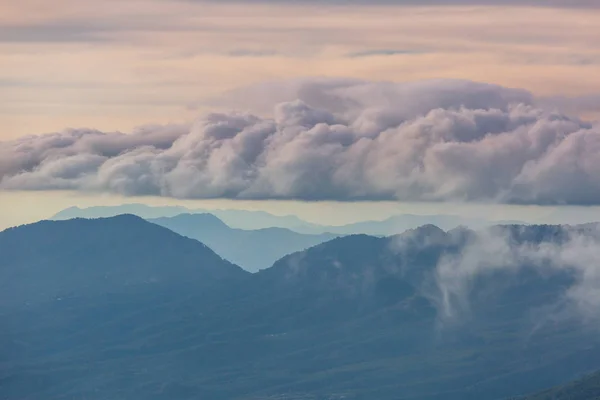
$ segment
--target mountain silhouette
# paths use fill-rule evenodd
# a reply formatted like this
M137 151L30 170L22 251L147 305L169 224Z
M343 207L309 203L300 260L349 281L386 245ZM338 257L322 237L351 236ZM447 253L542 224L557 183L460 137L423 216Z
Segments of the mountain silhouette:
M8 229L0 233L0 286L0 302L4 305L22 302L49 301L70 296L88 296L111 293L127 293L157 286L197 285L204 286L217 280L243 277L247 274L239 267L224 260L204 244L178 235L169 230L132 215L121 215L116 217L96 219L77 219L62 221L45 221Z
M204 243L224 258L252 272L270 267L275 261L288 254L302 250L334 238L337 235L329 234L311 235L298 233L284 228L266 228L255 230L246 230L230 228L213 214L182 214L172 217L149 219L149 221L167 228L184 236L199 240Z
M212 210L202 209L192 209L180 206L151 206L144 204L123 204L114 206L97 206L84 208L76 207L70 207L59 212L52 216L50 220L61 220L77 218L91 218L110 217L125 214L132 214L147 219L166 217L174 217L181 214L204 214L211 213L223 221L229 226L240 229L250 230L277 227L285 228L302 233L326 233L320 225L312 224L292 215L279 216L262 211L226 209L216 209Z
M179 206L150 206L143 204L124 204L116 206L100 206L84 208L72 207L63 210L50 218L54 220L59 220L75 218L89 218L108 217L123 214L134 214L147 219L166 217L174 217L180 214L212 214L233 228L251 230L275 227L284 228L303 234L333 234L338 235L367 234L375 236L390 236L425 225L435 225L445 230L453 229L459 226L467 226L473 229L478 229L499 224L523 224L518 221L492 221L480 218L438 214L430 215L419 215L405 214L397 215L381 220L372 220L334 226L310 223L292 215L282 216L275 215L262 211L238 210L221 210L191 209Z
M8 230L0 234L2 291L8 291L0 303L0 394L6 398L167 399L341 399L498 400L530 393L567 382L600 367L600 342L596 325L565 303L567 293L582 281L574 263L590 248L576 249L573 244L597 243L597 227L501 226L482 232L461 228L446 232L430 224L389 238L359 235L344 236L283 257L270 268L251 275L217 256L202 244L130 215L98 220L49 221ZM551 246L568 246L559 269L547 266ZM543 257L534 258L529 251L539 244ZM581 240L570 242L571 235L583 235ZM519 257L509 259L508 248ZM109 279L98 271L110 271ZM450 314L447 303L456 307Z
M454 215L445 215L441 214L433 215L421 215L403 214L390 217L386 219L377 221L365 221L339 226L327 227L329 232L341 234L354 234L359 233L377 236L390 236L426 225L434 225L445 230L453 229L460 226L467 226L473 229L478 229L497 224L506 224L523 223L518 221L490 221L483 218L471 218Z

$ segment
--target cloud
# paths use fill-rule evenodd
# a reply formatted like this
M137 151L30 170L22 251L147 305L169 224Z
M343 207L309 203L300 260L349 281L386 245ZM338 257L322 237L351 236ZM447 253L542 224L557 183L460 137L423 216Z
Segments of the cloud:
M385 56L404 55L418 54L422 54L423 51L412 50L402 49L376 49L372 50L366 50L354 52L347 54L347 57L353 58L358 57Z
M112 30L116 30L117 27L87 22L59 21L61 22L53 22L33 24L28 24L0 25L0 43L18 43L39 42L44 43L79 42L90 43L109 41L108 37Z
M571 97L565 96L550 96L539 99L539 103L542 104L548 108L555 108L567 113L593 113L600 112L600 94L591 94L589 95Z
M276 50L253 50L239 49L237 50L233 50L227 53L229 55L233 57L258 57L275 56L279 54Z
M188 125L146 126L130 134L108 133L92 130L72 130L0 143L0 188L8 190L32 190L61 189L108 192L126 195L151 195L185 198L332 200L470 201L527 204L600 204L600 131L598 127L556 112L549 112L536 106L536 100L527 91L468 81L438 80L408 83L371 82L337 79L298 80L286 90L264 90L267 101L274 105L271 118L237 112L209 114ZM239 93L241 101L260 97L260 90Z
M380 5L403 6L456 6L460 5L479 6L505 6L509 5L518 6L562 7L569 8L579 7L594 8L598 6L597 1L593 0L305 0L300 3L316 5ZM231 2L241 4L258 4L262 3L271 4L298 4L298 0L228 0ZM206 2L206 0L188 0L194 2Z
M559 321L575 317L584 321L598 321L598 308L600 304L600 232L595 224L572 227L564 226L523 226L497 227L476 232L468 231L469 238L458 253L449 252L440 258L435 270L435 290L428 289L427 294L438 307L438 316L443 324L463 321L471 311L474 291L485 292L488 296L499 293L510 286L519 288L513 292L512 303L520 302L515 296L533 296L530 302L535 330L550 321ZM447 234L455 239L466 232L457 230ZM534 283L528 287L528 278Z
M67 126L90 126L100 130L126 129L150 121L181 121L192 116L185 104L199 103L226 90L274 78L286 79L306 75L337 76L398 81L408 81L433 78L457 78L491 82L511 87L524 87L541 96L583 96L600 92L600 76L596 73L598 62L597 39L600 35L600 14L594 10L539 7L520 7L513 1L494 7L421 7L422 1L405 7L367 2L340 2L340 6L322 6L308 2L255 3L242 5L226 2L198 2L151 0L105 1L100 9L91 1L55 0L51 4L38 0L19 1L0 4L0 76L6 81L26 84L3 84L0 102L0 141L32 133L60 130ZM417 50L414 54L352 57L347 55L385 51ZM577 114L589 118L599 115ZM325 8L330 11L314 13Z

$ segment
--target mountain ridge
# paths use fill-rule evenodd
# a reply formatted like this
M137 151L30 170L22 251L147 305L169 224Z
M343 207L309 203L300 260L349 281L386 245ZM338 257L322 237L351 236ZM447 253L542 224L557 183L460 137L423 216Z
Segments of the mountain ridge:
M515 400L596 400L600 399L600 371L583 376L578 379L557 387L555 387L533 395L522 397Z
M40 270L46 277L46 288L53 282L55 292L68 292L83 287L93 291L96 283L100 288L104 283L119 284L124 291L126 285L140 285L144 282L175 278L176 270L162 267L174 262L189 279L201 279L200 271L222 278L232 278L245 276L246 272L239 267L224 260L204 244L181 236L167 229L151 223L137 216L126 214L108 218L86 219L76 219L61 221L43 221L6 229L0 233L0 247L1 261L5 275L4 284L6 288L2 297L8 302L8 293L20 298L15 292L8 289L11 279L25 278L30 265L54 265L60 263L64 276L70 280L71 290L59 284L60 279ZM111 265L125 262L129 263L128 268L114 269ZM83 283L87 274L95 277L93 282ZM32 295L34 288L27 292Z
M286 228L273 227L254 230L247 230L232 228L212 214L207 213L201 214L180 214L176 216L150 219L148 221L170 229L184 236L192 238L204 243L227 260L243 267L250 272L255 272L269 267L280 258L287 254L308 248L336 237L334 234L311 235L298 233Z
M600 340L594 327L580 323L575 313L547 322L544 306L560 305L566 289L580 283L570 269L563 274L543 268L545 259L536 260L527 253L527 263L503 269L488 268L448 284L453 314L443 304L442 279L455 268L454 257L465 257L470 266L479 255L484 265L506 260L503 246L486 247L480 255L480 233L462 228L449 233L430 225L388 238L354 235L337 238L280 259L271 268L252 274L227 266L219 276L223 261L198 273L198 254L208 258L205 246L149 222L129 217L116 217L105 230L107 220L51 222L42 223L43 233L8 240L0 233L0 249L11 249L19 264L0 257L0 289L12 291L24 304L0 303L0 317L3 322L0 340L0 376L3 395L13 398L68 399L143 398L161 400L205 398L243 400L289 398L303 399L398 400L501 400L560 384L572 377L600 367ZM39 290L27 290L31 280L52 286L51 278L68 285L71 280L64 258L54 259L55 240L68 249L75 248L85 262L70 262L74 267L85 266L86 278L103 289L72 295L62 292L33 303L28 296ZM121 278L105 282L89 272L101 267L116 271L128 271L131 263L134 270L166 274L173 279L124 287ZM550 245L555 231L593 228L515 227L515 247L523 240L527 250L539 239ZM14 265L26 266L33 274L14 275ZM26 256L22 248L39 250L37 257ZM137 254L143 244L142 262L126 254ZM65 234L64 226L74 227L70 234ZM124 239L125 247L115 246Z
M176 216L180 214L202 214L209 213L216 216L230 226L241 229L258 229L277 226L306 233L315 233L310 230L318 226L304 221L293 215L286 215L280 216L261 211L229 209L192 209L180 206L151 206L139 203L132 203L115 206L95 206L82 208L75 206L60 211L49 218L53 220L68 219L79 217L84 218L109 217L127 213L137 215L145 219Z
M427 224L433 224L447 230L463 225L476 229L502 223L515 223L520 221L489 221L482 218L469 218L452 215L422 215L404 214L396 215L380 220L371 220L339 225L321 225L305 221L294 215L275 215L262 211L215 209L191 209L179 206L171 206L155 207L142 204L125 204L118 206L98 206L85 208L71 207L56 214L49 219L67 219L75 217L113 216L124 213L133 213L147 219L151 218L172 217L184 213L211 213L219 218L232 228L251 230L273 227L286 228L299 233L308 234L319 234L328 233L340 235L363 233L378 236L387 236L392 235Z

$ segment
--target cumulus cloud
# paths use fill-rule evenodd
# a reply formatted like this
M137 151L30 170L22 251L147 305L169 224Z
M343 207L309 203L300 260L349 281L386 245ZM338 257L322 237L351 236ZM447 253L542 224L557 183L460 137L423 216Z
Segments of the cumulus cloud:
M61 189L111 192L126 195L154 195L181 198L336 200L473 201L531 204L600 204L600 127L537 106L535 98L526 91L467 81L439 80L410 83L369 82L338 79L299 80L290 85L273 85L238 93L239 99L263 99L272 109L270 117L238 112L208 114L189 125L147 126L129 134L100 132L93 130L72 130L0 143L0 188L18 190Z

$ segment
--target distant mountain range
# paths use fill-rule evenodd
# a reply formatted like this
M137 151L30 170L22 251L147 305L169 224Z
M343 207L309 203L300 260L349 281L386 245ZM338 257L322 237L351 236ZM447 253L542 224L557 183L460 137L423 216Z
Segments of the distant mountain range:
M301 234L288 229L275 227L252 230L232 229L215 216L211 214L180 214L176 216L150 219L147 221L160 225L189 238L197 239L208 246L219 255L249 271L253 272L270 267L275 261L288 254L303 250L334 238L338 235L324 233L316 235Z
M477 229L492 225L503 224L523 224L519 221L490 221L479 218L468 218L452 215L422 215L402 214L379 221L366 221L340 226L334 226L324 227L327 231L343 235L356 234L364 234L376 236L390 236L425 225L434 225L444 230L449 230L461 226Z
M597 226L499 226L479 231L461 228L447 232L430 224L392 237L353 235L337 238L279 259L273 266L252 275L219 257L204 245L132 215L93 220L45 221L0 232L0 398L87 399L260 399L501 400L558 385L600 368L600 338L592 314L580 319L578 301L594 282L580 279L593 260L600 242ZM590 297L582 310L590 310Z
M85 208L71 207L61 211L49 219L56 220L62 220L76 218L102 218L125 214L132 214L147 219L176 216L180 214L213 214L228 225L234 228L250 230L274 227L286 228L302 233L323 233L318 225L311 224L294 216L278 216L262 211L238 210L221 210L191 209L179 206L150 206L143 204L125 204L116 206L98 206Z
M465 226L475 229L496 224L519 224L519 221L490 221L479 218L466 218L453 215L416 215L406 214L394 216L380 221L366 221L338 226L329 226L310 223L292 215L284 216L277 216L261 211L235 210L216 210L190 209L178 206L156 207L140 204L126 204L117 206L101 206L85 208L70 207L54 215L49 219L58 220L77 218L93 218L108 217L123 214L133 214L148 219L153 219L161 217L172 217L181 214L190 214L209 213L214 215L232 228L251 230L275 227L286 228L299 233L310 234L334 234L338 235L363 234L378 236L388 236L400 233L423 225L432 224L446 230L452 229L460 226Z

